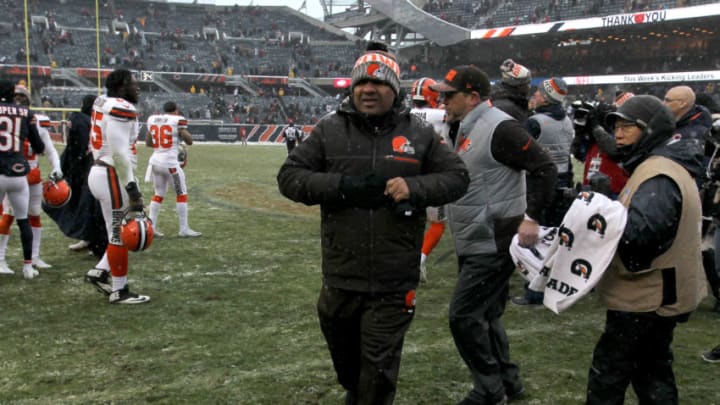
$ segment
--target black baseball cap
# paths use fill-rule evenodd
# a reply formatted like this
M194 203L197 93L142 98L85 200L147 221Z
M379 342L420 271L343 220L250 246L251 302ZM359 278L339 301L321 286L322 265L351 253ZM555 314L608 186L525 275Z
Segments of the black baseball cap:
M478 92L481 96L488 96L490 92L490 82L486 73L474 66L470 65L462 65L450 69L442 81L429 87L433 90L440 92L457 92L462 91L467 92L474 91Z
M607 115L606 119L606 123L609 127L613 127L617 119L619 118L632 123L643 129L647 128L650 121L661 109L666 108L661 100L656 97L648 95L638 95L630 98L621 105L618 110Z

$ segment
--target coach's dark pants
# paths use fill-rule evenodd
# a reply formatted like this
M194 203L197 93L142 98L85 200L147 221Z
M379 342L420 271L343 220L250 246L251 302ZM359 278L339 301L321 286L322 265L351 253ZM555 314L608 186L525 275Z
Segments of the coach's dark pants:
M379 294L360 293L323 286L317 306L321 328L327 342L339 383L348 391L347 404L361 404L374 405L391 404L394 400L404 338L414 315L414 292ZM406 300L408 293L411 297Z
M605 330L595 348L589 375L587 391L587 404L607 405L623 404L627 387L631 383L641 404L678 404L678 394L672 369L673 355L671 348L674 330L678 319L661 317L653 313L635 313L615 311L607 311Z
M492 404L500 402L506 393L519 393L522 389L518 367L510 361L509 346L506 333L500 319L504 311L508 296L509 280L514 270L514 265L510 254L502 254L467 256L458 258L460 270L449 310L449 318L450 328L458 351L468 367L473 377L474 387L465 399L463 403Z

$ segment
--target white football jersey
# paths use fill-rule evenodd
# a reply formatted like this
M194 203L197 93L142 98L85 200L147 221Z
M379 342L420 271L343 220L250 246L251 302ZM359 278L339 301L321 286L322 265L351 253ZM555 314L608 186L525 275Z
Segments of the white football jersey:
M178 166L178 147L181 142L180 135L180 129L187 129L187 121L184 116L173 114L157 114L149 117L147 122L148 136L152 137L154 151L149 160L150 165L168 168Z
M90 145L94 158L114 167L119 170L118 175L125 185L133 179L132 149L138 134L137 110L133 104L121 98L110 97L103 95L97 98L93 106L92 121L90 140Z
M446 117L446 111L442 109L430 108L429 107L417 108L416 107L411 109L411 113L417 116L430 123L433 127L435 131L438 135L441 134L443 126L445 125Z
M55 148L49 133L51 122L50 118L46 115L38 113L34 113L36 121L36 126L41 139L45 145L45 151L42 153L47 156L52 166L53 170L59 170L60 165L59 156ZM31 169L38 167L38 155L32 148L27 138L25 141L25 156Z

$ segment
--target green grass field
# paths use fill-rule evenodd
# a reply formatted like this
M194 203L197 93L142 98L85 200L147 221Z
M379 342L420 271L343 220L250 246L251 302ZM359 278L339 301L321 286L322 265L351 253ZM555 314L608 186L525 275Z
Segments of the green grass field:
M279 195L274 177L286 154L284 147L219 145L196 145L190 148L187 174L190 193L190 226L205 234L198 239L179 239L172 194L167 197L158 223L167 237L155 241L148 251L130 254L130 287L153 298L150 304L135 306L110 306L105 297L83 282L83 274L96 263L90 255L68 251L67 245L74 242L62 235L52 221L44 217L43 259L55 266L31 281L22 280L20 242L14 226L7 258L16 275L0 277L0 404L131 404L142 403L179 404L341 404L344 393L338 384L316 319L315 304L320 283L319 208L292 203ZM591 294L560 317L543 308L529 309L509 305L504 318L514 359L519 363L527 394L521 404L582 404L592 351L604 325L604 311ZM447 324L448 305L457 272L450 237L447 233L429 260L429 284L419 287L416 317L406 338L396 404L455 404L472 387L469 375L455 348ZM710 312L711 301L707 298L688 324L679 325L674 338L675 368L682 404L720 404L720 365L704 363L698 355L720 343L720 315ZM138 177L143 176L149 152L142 147ZM511 288L515 295L521 292L521 278L514 275ZM147 203L152 193L150 184L141 184ZM638 403L631 392L626 403Z

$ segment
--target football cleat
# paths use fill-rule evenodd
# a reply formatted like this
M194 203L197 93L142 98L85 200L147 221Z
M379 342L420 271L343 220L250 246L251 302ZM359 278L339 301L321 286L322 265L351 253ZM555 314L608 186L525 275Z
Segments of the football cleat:
M68 246L68 249L75 251L81 251L88 248L89 244L89 242L87 241L81 240L76 243L72 244Z
M188 228L188 229L181 231L178 234L179 237L198 237L202 235L202 233L197 231L191 230L193 229Z
M85 281L94 285L98 291L106 295L110 295L112 292L112 287L110 281L109 272L101 269L90 269L86 274L84 278Z
M39 275L39 272L30 265L31 266L24 266L23 269L23 276L26 280L30 280Z
M716 347L710 351L702 354L702 357L704 361L711 363L716 363L720 362L720 346Z
M153 241L154 233L152 222L146 217L144 212L140 211L141 212L129 212L122 221L120 231L120 237L125 247L131 251L141 251L149 248Z
M161 238L165 237L165 234L162 232L156 227L155 226L153 231L154 235L154 238Z
M1 260L3 261L0 261L0 274L6 274L10 275L15 273L14 272L12 269L11 270L5 260Z
M53 266L45 262L40 258L36 257L32 259L32 265L38 269L47 269L52 267Z
M47 180L42 183L42 197L43 203L52 208L58 208L63 206L68 203L71 198L72 190L66 180Z
M150 301L150 297L148 296L136 294L129 291L129 287L126 285L123 289L116 291L112 292L109 297L109 302L112 304L140 304L145 303Z

